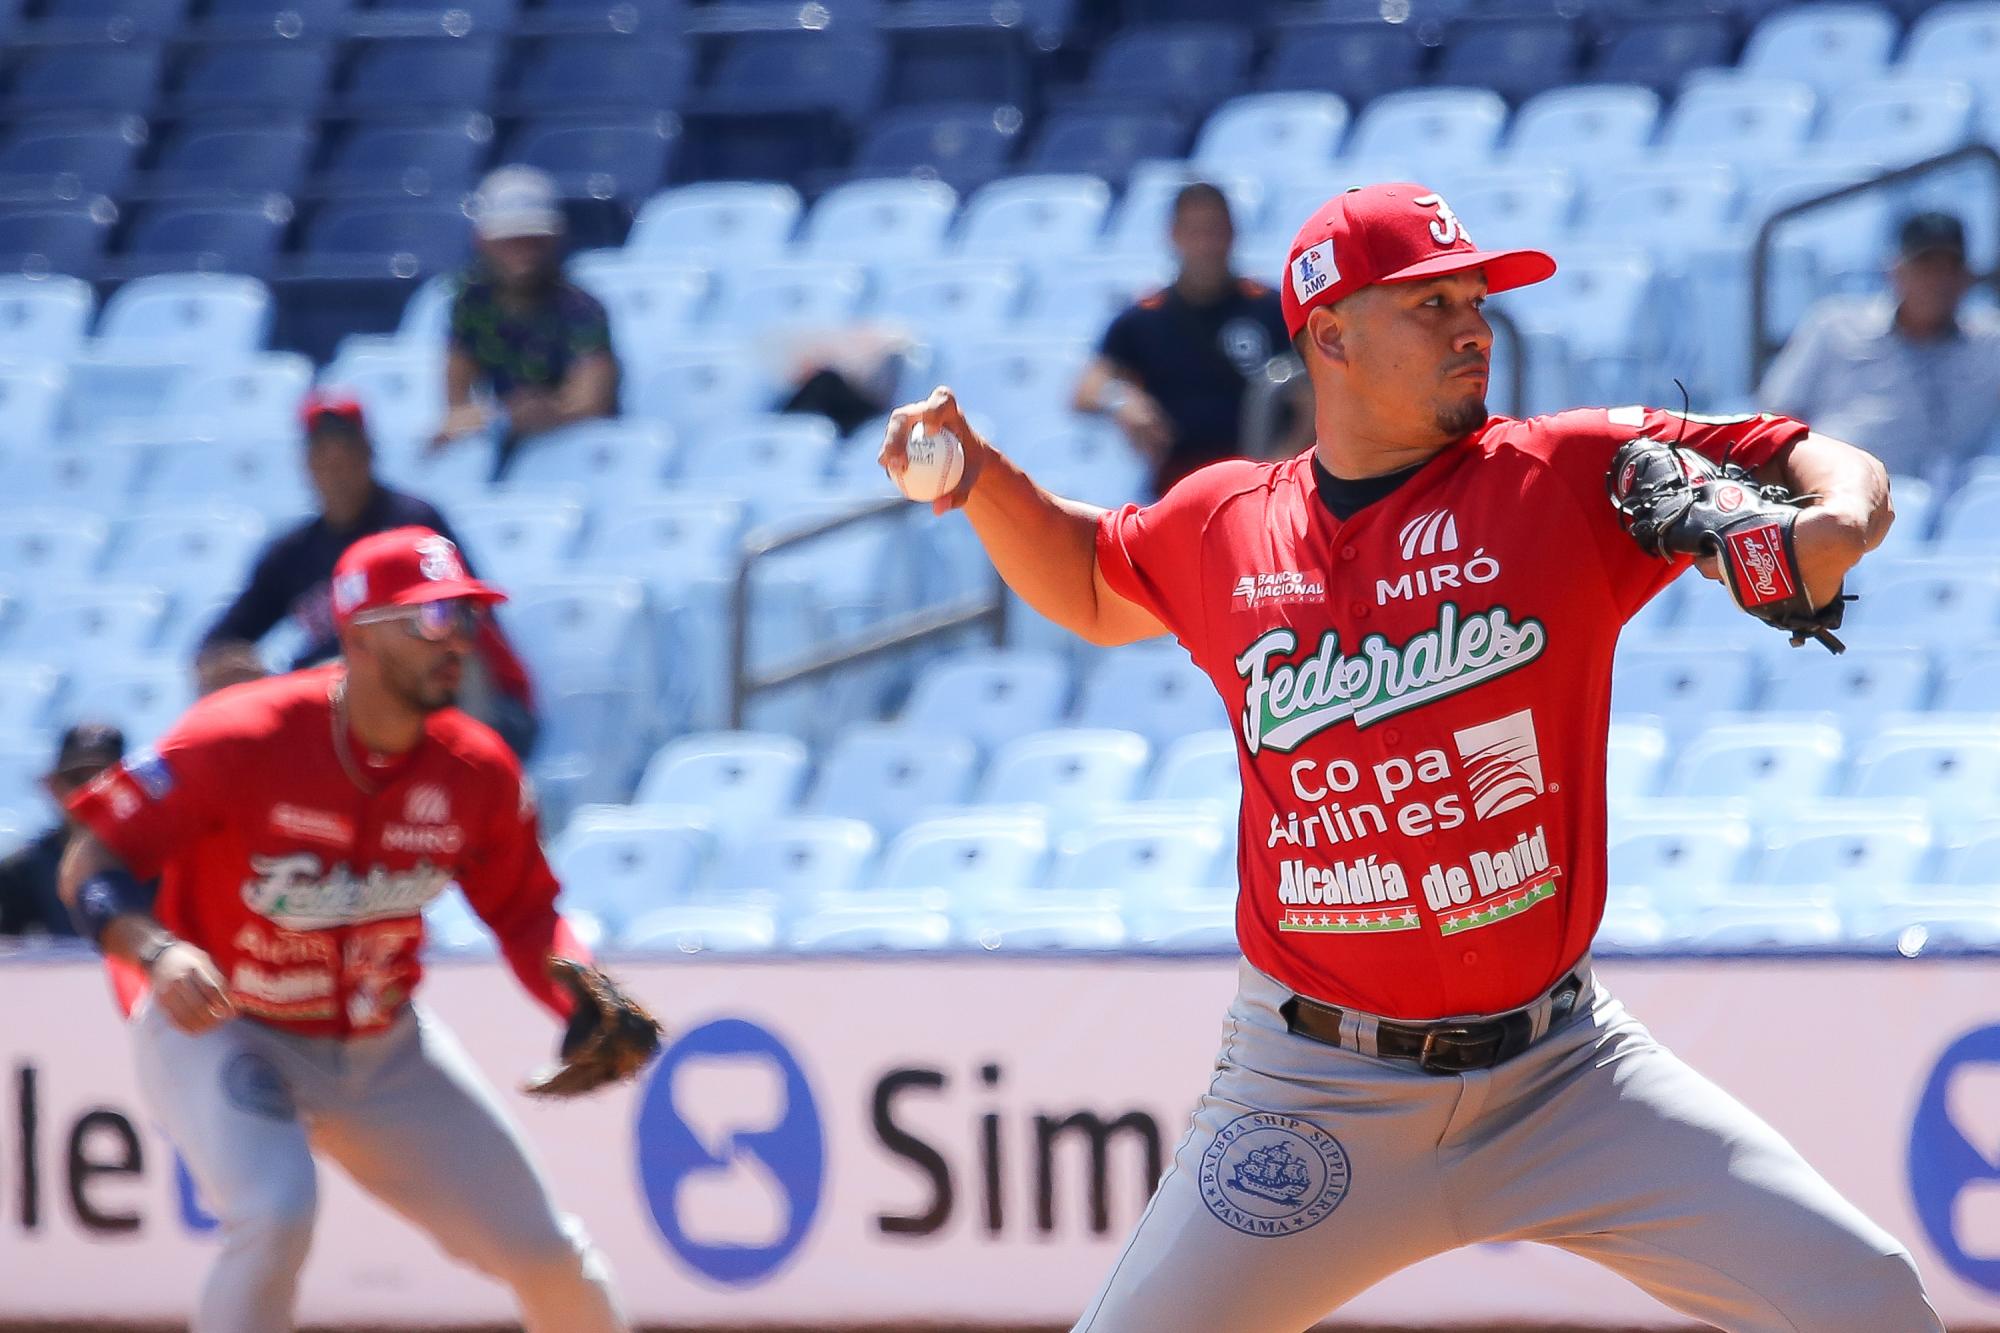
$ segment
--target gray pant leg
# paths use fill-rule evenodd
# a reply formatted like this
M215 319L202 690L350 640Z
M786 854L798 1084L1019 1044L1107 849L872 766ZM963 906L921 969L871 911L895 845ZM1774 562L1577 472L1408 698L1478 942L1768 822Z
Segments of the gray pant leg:
M1292 1036L1275 1009L1286 993L1246 966L1213 1083L1135 1233L1074 1333L1299 1333L1349 1298L1402 1267L1460 1244L1437 1170L1435 1146L1454 1124L1459 1102L1455 1083Z
M1592 1259L1619 1273L1678 1311L1736 1333L1942 1333L1907 1251L1845 1199L1765 1122L1657 1043L1617 1002L1601 992L1589 1015L1519 1060L1491 1073L1477 1134L1450 1157L1450 1168L1470 1226L1492 1238L1543 1240Z
M530 1333L624 1333L626 1326L611 1294L607 1268L574 1219L558 1214L524 1144L509 1122L495 1095L456 1040L443 1026L417 1010L390 1034L356 1045L356 1084L341 1112L315 1121L312 1140L359 1184L435 1237L447 1252L511 1287Z
M192 1333L284 1333L292 1328L298 1276L309 1247L317 1201L314 1162L285 1081L248 1020L237 1020L197 1036L179 1032L155 1006L147 1004L132 1025L138 1079L145 1098L162 1129L183 1155L206 1203L220 1221L223 1244L206 1281L190 1326Z

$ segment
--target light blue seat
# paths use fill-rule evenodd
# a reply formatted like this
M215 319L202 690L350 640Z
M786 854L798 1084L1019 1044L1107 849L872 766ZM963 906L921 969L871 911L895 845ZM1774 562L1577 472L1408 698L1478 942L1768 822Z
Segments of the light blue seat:
M695 890L712 845L708 829L690 812L669 808L586 806L579 809L550 849L550 863L564 887L565 898L593 911L617 931L655 909L685 898Z
M1008 894L1039 882L1048 847L1046 827L1040 819L1024 813L944 815L913 822L894 838L873 877L875 887L886 889L940 889L955 904L965 904L975 897Z
M443 348L426 346L413 349L379 350L339 358L323 370L318 380L324 388L345 390L363 405L371 435L384 453L392 457L408 454L419 441L427 440L442 422L445 410Z
M1974 128L1975 97L1970 86L1954 81L1940 81L1934 74L1884 79L1848 86L1833 93L1815 140L1829 150L1862 155L1899 165L1948 152L1966 143Z
M1886 726L1856 757L1848 789L1851 795L1873 798L1919 798L1939 817L1991 814L2000 811L2000 719L1993 719L1983 734L1955 721L1925 722Z
M602 250L575 257L566 268L571 278L605 305L614 345L626 367L641 365L651 349L689 337L698 325L714 286L707 270L692 264L671 262L663 256L633 255L624 250Z
M97 569L107 546L110 528L106 519L87 511L55 506L36 506L0 513L0 570L10 577L40 580L82 578Z
M798 194L787 185L759 182L713 182L679 187L653 196L639 210L625 243L634 255L651 253L678 262L705 255L739 264L781 256L804 208Z
M1741 722L1711 725L1683 748L1664 789L1665 796L1691 799L1706 796L1745 798L1757 809L1773 812L1829 793L1839 775L1844 744L1841 732L1833 726Z
M396 340L417 349L441 351L449 332L450 312L459 290L461 279L457 272L444 272L427 277L405 301L394 336Z
M567 570L583 526L583 508L570 498L519 493L504 497L456 502L451 508L450 520L480 572L507 590L519 582L559 576Z
M1931 663L1923 648L1896 642L1880 643L1851 643L1846 653L1836 656L1787 650L1766 655L1766 708L1814 712L1831 712L1855 721L1922 707L1930 689Z
M891 838L911 823L921 806L962 801L969 795L978 753L970 740L954 731L929 732L903 726L865 725L843 731L824 758L805 807L813 813L859 819Z
M1939 520L1935 541L1939 552L2000 553L2000 474L1972 478L1959 487L1945 504ZM1906 521L1902 482L1898 481L1894 492L1898 519L1895 531Z
M694 440L713 426L775 407L778 390L748 344L719 340L662 347L648 356L645 365L630 367L623 382L622 399L625 410L632 415L667 421L681 439Z
M1848 943L1893 951L1908 957L1962 950L1990 953L2000 947L2000 883L1987 885L1983 897L1971 900L1956 895L1926 892L1925 886L1908 886L1885 901L1847 903L1843 915Z
M1612 819L1608 855L1609 877L1614 893L1624 886L1649 886L1668 901L1685 902L1734 882L1751 849L1751 825L1740 813L1718 808L1667 810L1656 804L1621 810Z
M1734 172L1714 163L1682 163L1629 168L1598 174L1577 226L1577 236L1645 247L1657 253L1678 254L1693 245L1725 235L1735 220L1739 195Z
M725 839L751 841L766 826L791 809L803 788L809 763L805 745L792 736L743 732L715 732L679 737L654 755L642 775L634 800L639 803L684 805L705 810L709 824Z
M809 414L755 414L730 423L719 422L699 435L691 436L682 461L681 480L690 487L723 492L740 492L749 496L819 490L838 441L837 431L829 419Z
M1484 89L1442 88L1395 91L1374 99L1361 114L1343 156L1349 159L1415 157L1437 168L1481 165L1491 160L1508 117L1506 103L1498 94Z
M2000 698L1996 697L1995 681L2000 680L2000 643L1990 642L1946 650L1941 665L1941 680L1933 704L1938 711L1962 713L2000 712Z
M1774 229L1767 330L1773 337L1787 336L1823 292L1873 288L1879 277L1902 205L1880 194L1865 194L1781 221ZM1762 223L1782 209L1878 175L1891 164L1858 151L1839 161L1812 160L1772 165L1755 174L1743 214L1738 243L1747 245ZM1747 296L1748 269L1745 265L1743 284L1730 294Z
M1736 68L1747 76L1777 79L1803 79L1823 94L1833 94L1852 84L1877 77L1886 66L1899 34L1897 22L1886 9L1866 4L1819 3L1787 8L1764 19L1752 33Z
M865 895L807 913L795 920L786 937L790 948L801 953L840 953L854 951L936 951L951 948L955 931L950 917L936 906Z
M1607 798L1611 803L1629 802L1653 795L1660 785L1666 772L1668 745L1666 731L1658 722L1634 718L1617 717L1610 724L1607 755Z
M771 952L781 947L777 914L768 907L752 904L684 903L655 908L632 918L617 935L617 943L624 948L670 954L700 954L705 953L750 954Z
M1950 840L1940 853L1941 880L1944 884L1964 888L2000 886L2000 824L1986 823L1969 826Z
M1168 250L1173 206L1182 189L1198 181L1217 186L1228 201L1237 232L1249 235L1257 231L1262 217L1265 189L1260 179L1241 170L1224 170L1211 164L1160 162L1140 164L1133 172L1106 230L1105 247L1111 251L1143 254L1164 253Z
M899 264L883 274L872 313L927 336L987 336L1007 332L1025 285L1020 266L1012 262L965 259Z
M1860 582L1860 600L1848 607L1846 620L1856 638L1906 642L1943 647L1979 641L2000 632L2000 572L1987 563L1911 561L1898 561L1868 572Z
M164 404L163 415L177 431L239 441L292 441L299 431L299 408L312 384L313 366L310 358L292 352L265 352L214 370L197 370L182 378Z
M1001 747L978 787L977 800L988 804L1039 803L1049 808L1051 824L1059 832L1090 819L1096 807L1133 798L1149 757L1149 748L1144 738L1129 732L1076 728L1061 728L1024 736Z
M1593 951L1600 953L1642 953L1664 947L1670 942L1671 932L1664 915L1655 907L1652 890L1643 886L1621 884L1614 887L1608 895L1603 915L1593 943Z
M1661 328L1658 312L1663 299L1659 273L1644 249L1623 246L1575 247L1565 251L1561 268L1552 279L1505 295L1504 307L1522 327L1534 355L1568 367L1567 393L1573 401L1625 403L1647 397L1647 372L1660 361L1660 350L1670 331ZM1556 407L1546 399L1556 390L1536 386L1531 376L1531 404Z
M1176 643L1158 642L1126 646L1103 653L1085 678L1075 718L1079 725L1122 729L1139 733L1156 747L1164 747L1183 736L1208 730L1227 721L1210 681Z
M912 178L858 180L833 188L813 205L794 253L810 259L887 265L924 260L940 253L958 206L957 192L941 181Z
M273 315L271 292L260 280L239 274L164 274L137 278L119 288L105 303L91 349L97 353L210 363L263 350Z
M1657 92L1639 85L1603 85L1557 88L1537 94L1524 103L1514 115L1504 154L1511 164L1563 167L1577 172L1596 171L1645 154L1660 121L1661 103Z
M1346 100L1329 92L1272 92L1239 96L1222 104L1209 117L1198 134L1191 157L1195 167L1229 173L1245 172L1268 177L1286 176L1304 166L1330 164L1337 154L1351 120Z
M51 362L29 362L0 366L0 444L11 450L47 447L59 424L69 383L67 366Z
M1845 938L1840 918L1831 906L1805 902L1762 906L1713 905L1703 908L1683 925L1686 941L1702 950L1715 952L1818 951L1839 947Z
M0 630L0 654L43 658L58 664L147 658L159 636L168 601L166 594L157 586L94 581L88 584L37 581L31 588L20 587L21 601Z
M80 350L97 305L91 284L77 277L53 273L38 276L16 275L0 278L0 357L10 362L66 358Z
M461 892L452 886L430 900L422 910L425 951L472 956L493 956L498 954L497 943L489 928L475 913Z
M1024 338L997 338L966 343L950 352L943 374L967 411L991 415L1003 424L1044 420L1067 411L1076 380L1092 353L1087 344Z
M20 658L0 659L0 737L19 735L43 727L51 722L50 707L63 683L62 673L48 663ZM0 804L6 804L5 798L0 796Z
M149 744L167 730L195 700L191 668L184 661L155 661L122 665L79 664L63 696L62 712L68 721L99 717L113 722L123 729L129 744L135 747Z
M1906 883L1916 878L1933 844L1930 825L1920 815L1901 813L1889 808L1871 814L1865 809L1843 809L1837 813L1803 814L1771 829L1756 866L1754 882L1773 886L1822 887L1845 898L1871 898L1884 886Z
M836 329L846 326L857 313L865 287L865 275L858 265L817 260L780 261L724 274L706 320L707 330L720 337L760 338L804 328Z
M1746 650L1720 648L1694 656L1682 649L1629 644L1619 647L1613 666L1612 708L1616 715L1656 715L1672 734L1686 735L1696 730L1710 713L1741 709L1749 704L1755 678L1752 658Z
M1080 340L1099 339L1113 318L1141 297L1168 285L1176 275L1173 261L1160 255L1107 254L1060 256L1039 261L1035 266L1032 285L1019 317L1021 327L1043 336Z
M1229 729L1217 728L1186 733L1175 740L1165 749L1145 790L1149 799L1167 801L1211 801L1234 807L1240 799L1240 772L1234 735Z
M978 904L961 915L964 943L992 952L1109 950L1120 948L1126 941L1125 923L1112 903L1076 903L1031 897Z
M1056 726L1070 694L1069 673L1054 654L1016 650L987 650L959 654L924 672L898 721L906 728L963 735L990 754L1009 741Z
M754 838L741 840L724 852L710 877L709 894L723 903L766 895L782 903L803 904L825 896L845 894L861 888L863 874L880 847L876 830L862 820L828 816L798 816L770 819L758 827Z
M2000 92L2000 7L1989 0L1960 0L1930 7L1917 18L1904 45L1895 74L1939 80L1958 80L1974 87L1985 105L1988 128L1995 123L1994 93Z
M623 504L650 498L664 491L675 457L673 434L662 424L632 417L584 421L525 441L498 482L499 490L510 494L533 495L561 494L564 488L580 488L599 505Z
M134 505L141 478L148 470L151 451L144 446L105 442L85 448L64 448L42 445L18 447L0 455L0 532L6 532L6 514L46 510L69 516L82 512L110 517L120 515ZM7 564L10 573L22 567ZM0 545L9 540L0 535Z
M1875 555L1902 558L1924 555L1933 529L1938 524L1941 505L1937 489L1924 479L1905 475L1891 475L1890 482L1896 520Z
M1051 890L1123 893L1207 886L1220 878L1217 861L1227 841L1222 808L1175 802L1162 804L1144 803L1103 815L1063 837L1048 878Z
M203 595L242 586L267 532L266 519L250 509L219 503L144 511L129 515L103 566L106 578L158 585L173 593Z
M1172 953L1213 953L1233 955L1238 949L1235 921L1235 904L1224 899L1128 908L1124 914L1127 948L1149 952Z
M1477 244L1490 249L1548 244L1548 238L1568 233L1578 194L1570 172L1558 167L1523 167L1502 171L1467 173L1453 185L1449 202Z
M1662 160L1722 163L1754 170L1793 158L1806 142L1817 106L1817 96L1809 84L1798 81L1797 70L1752 77L1731 71L1711 71L1692 75L1663 124L1657 154Z
M675 495L648 499L627 498L593 525L576 562L579 568L628 575L656 582L660 586L675 586L697 578L714 578L733 571L740 537L747 522L743 503L723 496Z
M1111 206L1110 188L1098 177L1078 175L1026 175L993 182L980 188L967 203L958 228L955 247L961 256L985 260L1006 258L1043 260L1053 256L1084 254L1095 248Z
M217 502L252 511L268 520L298 520L318 509L307 478L303 449L286 437L230 434L214 438L171 441L152 450L143 493L145 504L156 507ZM91 452L105 452L111 445L91 446Z

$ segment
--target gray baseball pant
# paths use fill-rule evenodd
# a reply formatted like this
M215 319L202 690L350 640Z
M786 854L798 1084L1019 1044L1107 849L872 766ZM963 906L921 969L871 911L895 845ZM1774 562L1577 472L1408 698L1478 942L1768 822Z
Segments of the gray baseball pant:
M529 1333L624 1333L626 1326L610 1292L608 1271L574 1219L557 1214L534 1163L489 1086L449 1030L413 1005L382 1034L347 1040L301 1037L240 1017L201 1035L182 1034L150 1003L132 1023L140 1087L162 1128L178 1147L222 1229L222 1246L191 1322L191 1333L281 1333L292 1328L298 1276L309 1246L317 1206L315 1152L333 1159L362 1187L432 1235L448 1253L511 1287Z
M1436 1254L1479 1242L1530 1241L1558 1246L1615 1270L1673 1309L1732 1333L1943 1333L1908 1252L1840 1195L1761 1119L1666 1050L1601 987L1589 981L1573 1012L1524 1053L1490 1070L1446 1076L1291 1034L1279 1010L1291 992L1245 963L1212 1083L1134 1235L1074 1333L1297 1333L1392 1272ZM1536 1032L1551 1026L1546 998L1536 1012Z

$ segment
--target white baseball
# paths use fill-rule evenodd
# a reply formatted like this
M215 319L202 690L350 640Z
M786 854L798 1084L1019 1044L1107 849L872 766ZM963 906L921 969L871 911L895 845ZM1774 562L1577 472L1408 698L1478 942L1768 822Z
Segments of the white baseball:
M927 433L920 421L913 428L907 440L905 468L890 475L902 493L911 500L928 502L950 493L958 486L963 474L965 454L958 438L950 429L941 428L934 433Z

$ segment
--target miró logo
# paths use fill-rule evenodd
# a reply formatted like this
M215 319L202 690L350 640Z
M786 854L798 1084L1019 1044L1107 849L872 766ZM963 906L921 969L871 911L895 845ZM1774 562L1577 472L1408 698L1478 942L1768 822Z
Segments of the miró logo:
M1408 600L1495 581L1500 572L1500 563L1479 547L1463 562L1453 559L1433 562L1436 557L1453 555L1461 545L1454 515L1448 510L1435 510L1415 517L1398 530L1400 556L1406 562L1420 562L1415 569L1404 572L1394 579L1378 578L1375 583L1376 605L1382 606L1393 600Z
M638 1167L646 1202L659 1232L680 1259L707 1278L730 1285L749 1285L768 1279L803 1244L818 1211L824 1182L825 1148L821 1118L803 1070L783 1042L765 1028L741 1019L718 1019L688 1032L663 1053L649 1077L637 1125Z
M1448 510L1438 510L1421 515L1404 525L1399 534L1402 558L1407 562L1420 555L1427 556L1458 550L1459 542L1454 515Z

